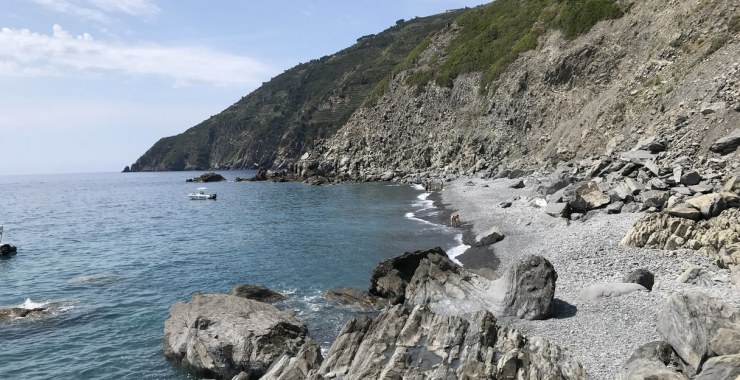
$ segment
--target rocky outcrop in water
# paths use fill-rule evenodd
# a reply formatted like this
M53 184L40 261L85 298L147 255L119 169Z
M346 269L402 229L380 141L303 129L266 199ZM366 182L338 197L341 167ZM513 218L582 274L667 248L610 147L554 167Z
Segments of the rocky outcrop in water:
M164 353L166 357L200 376L229 379L243 371L251 378L258 378L267 372L274 361L286 353L297 353L307 339L307 328L293 317L268 304L240 297L222 294L195 294L189 302L180 302L170 307L170 315L164 325Z
M226 178L219 174L214 172L208 172L210 173L205 173L197 177L191 179L187 179L186 182L206 183L211 182L215 182L226 181Z
M50 313L48 309L44 308L24 308L14 307L12 308L0 309L0 321L8 321L20 318L31 318L45 316Z
M244 284L242 285L238 285L230 290L229 295L245 298L267 303L272 303L284 300L287 298L282 294L260 285L250 285Z

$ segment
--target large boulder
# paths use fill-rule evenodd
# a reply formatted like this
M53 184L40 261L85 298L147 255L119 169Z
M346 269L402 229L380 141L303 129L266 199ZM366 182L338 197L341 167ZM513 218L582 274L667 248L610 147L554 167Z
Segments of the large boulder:
M633 271L624 276L622 282L625 283L635 283L641 285L649 291L651 291L654 284L654 274L648 270L643 268L633 270Z
M722 301L716 300L702 293L674 293L667 299L658 315L658 330L665 341L669 343L684 362L691 366L692 370L696 372L700 369L703 362L709 357L731 353L733 341L740 335L740 313Z
M589 210L598 208L608 204L611 200L610 196L604 191L600 188L598 183L592 181L586 184L581 186L576 190L576 194L585 202L586 208Z
M720 194L712 193L689 199L685 202L689 205L699 210L704 217L704 218L709 219L718 215L727 208L726 202Z
M321 348L316 341L309 339L303 344L295 355L287 353L278 358L266 374L259 379L261 380L284 380L307 379L315 370L319 368L322 362ZM247 372L242 372L240 375L244 374L244 379L249 379Z
M447 315L458 315L484 309L492 311L496 316L515 316L525 319L543 319L548 317L551 311L557 275L551 263L541 256L530 255L522 258L508 269L499 279L491 280L477 275L454 263L446 257L432 256L422 261L406 289L405 297L408 303L427 305L435 312Z
M737 354L713 357L706 361L703 365L702 371L693 380L737 380L740 376L740 353Z
M388 259L381 262L373 271L370 282L369 294L381 297L386 298L393 304L403 303L405 299L405 292L406 286L413 276L420 262L431 255L439 255L447 257L445 251L438 247L429 250L421 251L407 252L400 256Z
M682 373L676 371L675 368L682 368L682 364L670 345L663 341L653 341L640 346L625 363L615 378L617 380L687 380L687 377Z
M375 320L363 317L349 321L327 353L327 358L318 370L307 378L338 378L350 380L369 379L487 379L491 378L506 379L585 379L585 371L569 352L540 337L526 338L515 330L497 325L496 319L489 311L478 311L466 317L437 315L427 307L418 304L410 310L399 304L382 311Z
M251 378L258 378L265 374L274 361L286 353L296 353L306 340L307 328L290 315L280 311L272 305L236 296L221 294L195 294L189 302L180 302L170 307L170 316L164 323L164 356L200 376L228 379L243 371Z
M476 246L485 246L493 244L502 240L505 236L500 226L495 226L486 232L476 237Z

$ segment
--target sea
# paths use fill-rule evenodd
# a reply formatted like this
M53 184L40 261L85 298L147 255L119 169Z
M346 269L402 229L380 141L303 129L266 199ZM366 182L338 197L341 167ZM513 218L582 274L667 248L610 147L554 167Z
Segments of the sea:
M367 289L372 269L382 260L410 251L440 246L454 257L466 251L459 230L445 226L439 210L420 186L386 183L373 183L314 186L300 183L234 182L235 177L250 177L256 173L249 171L221 172L229 181L204 184L186 183L186 179L201 173L185 172L67 174L0 176L0 224L5 226L2 242L18 246L18 255L0 261L0 307L46 308L52 312L44 317L0 321L0 379L192 379L188 373L165 359L162 349L163 327L170 305L189 300L193 293L225 293L238 284L260 284L289 296L279 307L296 311L297 317L308 326L310 334L326 350L346 321L362 312L334 305L321 295L331 287L352 287ZM189 200L187 195L200 185L217 194L217 200Z

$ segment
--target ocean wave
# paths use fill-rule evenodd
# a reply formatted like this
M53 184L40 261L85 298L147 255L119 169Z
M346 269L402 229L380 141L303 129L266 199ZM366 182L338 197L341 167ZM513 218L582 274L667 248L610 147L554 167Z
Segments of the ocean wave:
M413 184L411 185L413 189L418 190L426 190L424 186L421 184Z
M49 303L50 302L43 302L45 301L38 302L34 301L29 298L26 298L24 302L16 307L26 309L31 309L46 308Z
M447 251L448 256L451 260L459 265L463 266L463 264L456 258L461 255L472 246L467 245L463 243L463 234L459 234L455 236L455 240L458 244Z
M416 216L414 212L409 212L404 215L404 217L407 218L407 219L417 221L427 225L442 227L441 225L434 223L428 221L417 217Z

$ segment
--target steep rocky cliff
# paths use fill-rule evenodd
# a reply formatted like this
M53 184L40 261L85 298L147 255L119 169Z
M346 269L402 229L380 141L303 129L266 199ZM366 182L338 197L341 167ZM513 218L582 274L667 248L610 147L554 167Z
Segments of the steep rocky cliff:
M740 44L740 5L731 0L513 1L502 0L487 6L404 23L334 56L289 70L225 111L178 136L161 140L134 164L132 170L167 170L271 166L302 178L318 175L335 180L373 180L399 178L412 173L460 174L489 173L502 167L543 168L560 162L605 155L638 147L648 138L665 145L661 160L688 160L701 163L720 154L708 151L711 143L740 126ZM419 44L394 51L401 55L359 93L342 93L347 74L356 79L355 71L331 71L330 64L380 37L395 36L412 27L420 28L423 23L428 39L417 33ZM311 73L321 67L337 76L325 97L291 105L261 104L260 99L280 93L283 100L309 92ZM320 120L322 114L343 115L325 123ZM379 46L366 54L380 54ZM279 86L292 78L287 88ZM259 118L275 122L254 122ZM292 107L290 113L279 107ZM737 154L728 158L736 163Z
M661 160L668 161L682 157L701 162L717 154L708 151L711 144L740 125L740 70L737 59L740 55L740 5L732 1L673 1L652 0L632 3L624 17L598 23L590 32L571 41L565 38L560 30L549 30L540 37L536 48L521 55L498 79L481 89L482 72L459 75L451 88L428 82L422 89L407 85L409 77L444 58L446 47L459 31L453 27L438 33L413 67L394 76L387 93L372 106L360 108L334 136L318 145L307 158L293 167L296 173L314 174L357 180L389 178L427 171L440 174L469 174L506 167L541 168L563 161L608 155L617 151L634 149L651 137L665 145Z

